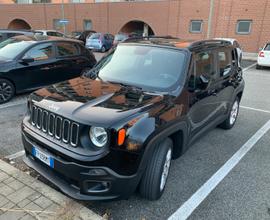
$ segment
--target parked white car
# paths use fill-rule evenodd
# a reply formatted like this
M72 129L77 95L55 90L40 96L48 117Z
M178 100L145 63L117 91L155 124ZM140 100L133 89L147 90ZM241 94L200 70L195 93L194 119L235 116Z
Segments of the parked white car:
M36 32L41 33L43 34L41 35L47 36L51 36L62 37L66 37L63 33L53 30L36 30Z
M261 69L263 67L270 67L270 43L267 43L260 51L258 54L257 63L256 69Z

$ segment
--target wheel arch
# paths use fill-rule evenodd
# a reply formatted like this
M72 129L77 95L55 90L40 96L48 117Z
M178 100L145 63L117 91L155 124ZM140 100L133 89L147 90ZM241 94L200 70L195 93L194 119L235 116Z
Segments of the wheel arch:
M188 140L187 142L188 136L188 132L187 125L185 121L183 121L166 128L159 133L155 135L149 140L147 141L145 149L140 166L140 170L144 170L147 164L148 159L151 155L153 153L154 147L158 145L157 144L163 140L168 137L172 139L173 143L173 158L175 159L181 156L187 149L188 145Z
M10 81L13 85L14 87L15 93L16 95L17 91L16 86L14 81L6 77L0 76L0 79L2 79Z
M240 102L243 94L243 91L239 91L241 92L238 92L236 96L240 99L239 100Z

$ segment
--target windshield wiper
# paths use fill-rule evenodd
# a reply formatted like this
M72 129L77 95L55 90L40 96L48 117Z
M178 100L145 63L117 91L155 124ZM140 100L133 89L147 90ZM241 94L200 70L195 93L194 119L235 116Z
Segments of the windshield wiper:
M138 86L127 84L115 81L106 81L113 84L118 84L122 87L131 90L129 89L137 91L144 92L143 88Z
M92 69L84 73L83 76L87 77L91 79L96 79L97 78L101 80L101 81L105 81L99 76L99 70L96 68L92 68Z

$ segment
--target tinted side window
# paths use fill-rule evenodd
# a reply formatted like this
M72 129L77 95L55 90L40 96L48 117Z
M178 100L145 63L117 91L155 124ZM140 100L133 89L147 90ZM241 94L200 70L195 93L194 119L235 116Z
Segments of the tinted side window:
M204 51L206 52L201 52L195 55L195 68L196 74L197 76L202 75L206 77L210 78L214 75L215 75L214 57L214 53L211 51Z
M3 39L4 41L4 36L0 33L0 43Z
M30 57L34 59L35 61L46 60L53 57L53 48L52 44L48 43L44 44L41 44L34 47L28 51L25 55L25 57Z
M266 51L270 51L270 44L267 44L264 49Z
M57 36L56 32L47 32L47 35L50 36Z
M80 52L79 46L73 43L69 43L64 42L60 43L57 43L56 48L57 46L58 55L61 56L74 56L79 54Z
M191 71L191 74L188 83L189 88L195 89L202 85L201 79L210 80L216 76L216 72L214 58L214 52L210 51L206 51L206 52L195 53L193 57L193 59L192 63L190 67Z
M55 32L55 36L59 37L63 37L64 35L58 32Z
M230 50L224 50L220 51L219 49L218 54L218 64L219 76L221 77L225 76L230 73L231 69L232 65L231 67L232 61L232 51Z

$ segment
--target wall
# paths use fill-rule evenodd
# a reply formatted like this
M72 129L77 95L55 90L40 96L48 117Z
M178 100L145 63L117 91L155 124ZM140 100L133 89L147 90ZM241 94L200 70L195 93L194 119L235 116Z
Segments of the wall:
M71 21L67 26L67 31L79 30L83 30L83 19L92 19L93 29L99 32L109 32L115 34L128 22L132 20L141 20L147 23L157 35L171 35L186 39L204 39L207 35L207 28L208 21L210 0L173 0L169 1L143 2L126 2L104 3L88 3L74 4L70 3L64 5L65 11L65 17ZM211 37L228 37L238 39L244 50L248 52L256 52L265 42L270 40L270 21L269 17L270 11L270 0L215 0ZM61 18L61 4L29 4L25 5L7 4L1 4L0 9L0 28L6 28L11 21L16 18L22 19L29 23L33 29L53 29L53 19L57 19ZM236 24L238 19L253 19L251 35L242 35L236 34ZM189 33L190 19L194 20L198 19L203 21L203 33Z

